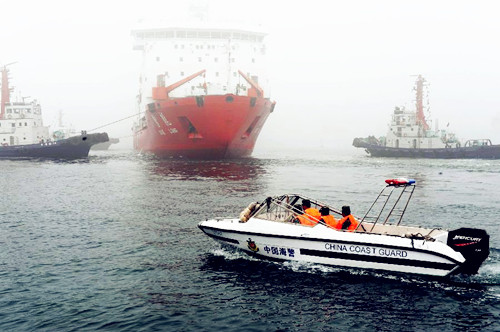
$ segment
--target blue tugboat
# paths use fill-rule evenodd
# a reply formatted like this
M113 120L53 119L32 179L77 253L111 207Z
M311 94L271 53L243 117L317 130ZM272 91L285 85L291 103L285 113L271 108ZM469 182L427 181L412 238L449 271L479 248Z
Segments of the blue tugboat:
M416 94L416 111L411 110L407 110L403 107L396 107L394 111L387 135L379 138L372 136L365 138L355 138L352 145L359 148L364 148L367 153L373 157L433 158L454 159L466 158L485 159L500 159L500 145L496 145L492 144L491 140L486 138L469 140L462 144L453 133L451 133L446 130L431 130L424 114L423 99L423 90L425 86L425 80L420 74L417 79L415 88Z
M2 75L2 87L0 115L0 158L8 159L23 158L41 158L70 159L87 158L91 147L96 144L106 142L109 140L107 133L100 133L88 134L83 130L80 135L67 138L59 139L50 136L48 126L44 126L43 123L40 104L35 100L28 102L24 100L15 102L11 102L7 66L3 66L1 71Z

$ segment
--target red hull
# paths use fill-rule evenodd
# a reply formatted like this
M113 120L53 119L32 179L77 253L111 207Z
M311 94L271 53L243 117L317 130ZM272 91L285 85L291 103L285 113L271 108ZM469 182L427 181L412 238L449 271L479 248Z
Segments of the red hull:
M275 103L261 97L238 96L229 94L227 95L212 95L158 100L150 104L142 120L135 129L134 136L134 148L139 151L153 154L159 157L177 157L219 159L250 156L263 125L274 108Z

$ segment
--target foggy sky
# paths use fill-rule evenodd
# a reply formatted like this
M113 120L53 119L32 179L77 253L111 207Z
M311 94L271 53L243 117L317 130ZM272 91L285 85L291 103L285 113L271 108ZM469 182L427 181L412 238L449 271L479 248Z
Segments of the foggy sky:
M277 101L277 106L265 125L257 142L256 150L280 146L351 150L352 138L369 135L384 136L394 106L414 107L413 75L422 74L430 84L429 98L433 123L438 119L441 129L448 125L460 139L491 138L493 143L500 144L500 55L498 6L495 1L470 2L465 1L262 1L242 2L222 1L208 1L210 20L258 22L269 35L266 39L272 99ZM187 2L161 1L54 1L19 1L2 1L0 24L0 65L18 61L11 68L12 83L22 95L36 98L41 102L45 125L54 123L58 112L63 111L65 122L73 124L77 129L92 129L136 113L135 97L138 90L140 53L132 50L131 30L139 19L165 19L185 14ZM114 137L119 137L131 147L131 133L132 119L101 129Z

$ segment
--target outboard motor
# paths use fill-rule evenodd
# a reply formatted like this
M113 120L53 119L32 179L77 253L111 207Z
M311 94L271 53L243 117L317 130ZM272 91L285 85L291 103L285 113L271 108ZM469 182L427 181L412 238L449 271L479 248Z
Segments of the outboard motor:
M480 266L489 254L489 235L483 229L461 228L449 232L448 237L447 244L454 250L461 253L464 257L465 261L457 272L467 274L476 274Z

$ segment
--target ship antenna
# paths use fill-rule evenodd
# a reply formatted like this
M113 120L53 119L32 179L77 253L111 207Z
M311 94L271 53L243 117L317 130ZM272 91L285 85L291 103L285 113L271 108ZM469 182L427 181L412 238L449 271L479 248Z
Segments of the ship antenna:
M424 130L428 130L429 126L426 121L424 113L423 100L423 89L425 81L425 79L420 75L418 75L416 83L416 97L417 123L422 126Z

